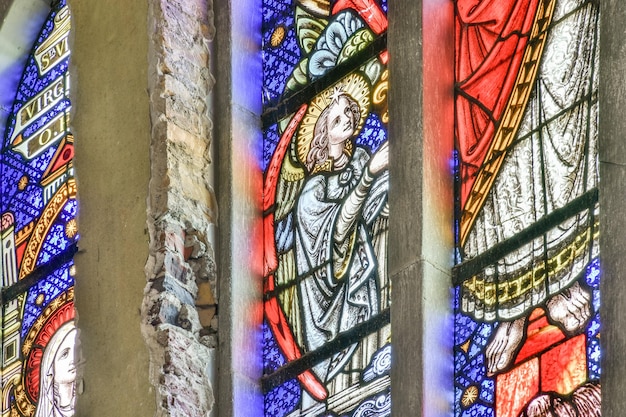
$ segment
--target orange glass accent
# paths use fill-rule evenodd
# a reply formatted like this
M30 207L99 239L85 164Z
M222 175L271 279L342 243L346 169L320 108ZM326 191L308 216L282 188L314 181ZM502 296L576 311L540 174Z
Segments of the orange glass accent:
M545 316L545 311L541 308L535 308L531 313L529 317L529 321L532 323L532 322L541 318Z
M587 380L586 357L586 336L582 334L571 339L550 350L541 356L541 385L542 391L546 392L553 391L563 395L568 395Z
M497 417L517 417L527 403L537 394L539 387L539 360L535 358L516 367L507 373L497 376L496 385L496 413Z

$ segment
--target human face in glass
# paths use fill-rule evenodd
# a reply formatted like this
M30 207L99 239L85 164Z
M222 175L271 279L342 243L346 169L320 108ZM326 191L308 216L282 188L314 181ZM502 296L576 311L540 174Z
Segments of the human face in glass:
M74 352L75 352L75 340L76 332L72 330L65 338L59 347L54 359L54 381L60 384L64 384L73 383L76 378L76 372Z
M329 143L333 145L344 143L347 140L353 135L354 131L353 115L350 108L350 104L348 100L345 96L340 96L330 104L327 122L327 131Z

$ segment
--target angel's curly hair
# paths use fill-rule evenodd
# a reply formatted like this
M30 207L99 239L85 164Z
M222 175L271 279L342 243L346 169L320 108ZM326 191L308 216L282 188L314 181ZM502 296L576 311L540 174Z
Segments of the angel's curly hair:
M314 168L325 163L328 158L328 146L329 140L328 136L327 123L331 105L343 97L347 99L352 117L352 124L355 128L360 121L361 115L358 102L346 93L342 93L323 110L315 124L313 137L310 149L307 155L306 166L309 171L313 172Z

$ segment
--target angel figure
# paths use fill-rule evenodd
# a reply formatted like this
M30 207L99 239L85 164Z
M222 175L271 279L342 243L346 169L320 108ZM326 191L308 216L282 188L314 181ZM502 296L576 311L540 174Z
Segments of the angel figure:
M356 143L370 112L377 112L382 123L386 124L387 52L383 52L362 64L358 71L346 76L302 106L295 114L279 123L280 138L265 173L263 197L264 237L265 317L280 351L289 363L315 351L361 323L365 323L389 307L389 285L386 270L388 163L388 148L386 143L366 148ZM296 0L294 26L302 58L286 81L284 94L289 95L324 77L338 65L349 60L374 41L387 27L386 15L375 0ZM301 410L316 414L329 397L361 384L361 374L370 363L374 354L388 342L390 330L388 324L366 336L357 336L349 347L338 347L334 354L319 355L311 367L297 376L302 388Z
M305 182L296 204L296 261L302 310L305 345L309 351L319 348L339 333L347 330L377 314L379 310L378 295L379 290L377 260L370 227L382 214L387 193L384 181L374 182L388 166L388 147L386 143L371 157L363 148L355 146L352 141L362 117L356 100L336 86L329 103L320 114L315 124L313 139L308 147L305 140L301 144L302 159L311 175ZM321 381L328 382L344 367L356 345L313 367Z
M388 146L385 141L372 156L354 142L361 130L370 108L370 84L362 74L353 73L315 98L304 115L298 131L290 145L293 152L286 152L277 185L276 196L275 240L278 257L275 280L277 286L288 287L278 297L298 349L307 352L315 351L340 334L373 317L381 311L381 287L387 285L385 261L381 248L386 248L388 171ZM367 365L373 354L381 345L375 333L315 364L309 377L318 381L326 392L316 395L304 380L303 410L313 399L320 400L328 393L336 393L358 381L359 374Z

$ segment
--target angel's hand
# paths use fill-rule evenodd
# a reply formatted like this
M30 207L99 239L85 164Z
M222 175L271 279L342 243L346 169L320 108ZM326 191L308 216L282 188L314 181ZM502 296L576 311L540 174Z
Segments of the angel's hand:
M377 151L372 157L369 162L369 170L371 174L376 175L388 168L388 142L385 142Z

